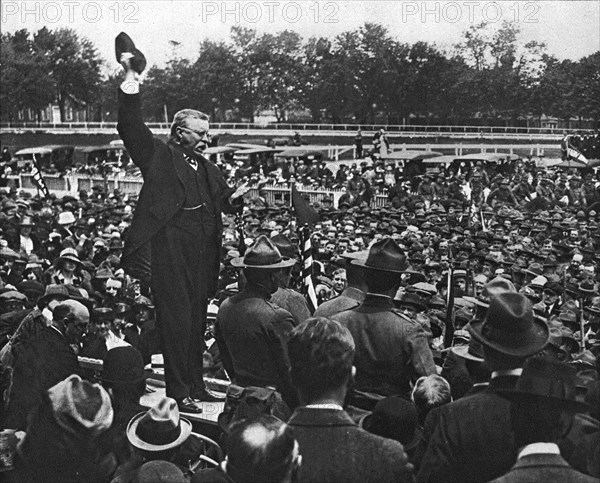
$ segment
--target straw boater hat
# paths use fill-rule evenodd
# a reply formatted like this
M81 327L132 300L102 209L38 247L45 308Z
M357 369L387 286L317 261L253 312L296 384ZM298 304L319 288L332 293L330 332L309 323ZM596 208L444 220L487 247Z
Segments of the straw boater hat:
M485 319L480 322L472 322L469 329L472 336L485 346L503 354L516 357L526 357L540 352L545 346L549 337L549 329L544 321L534 317L532 305L529 299L523 294L509 292L498 295L492 299Z
M188 438L192 430L192 425L190 421L184 418L180 417L179 411L176 401L171 398L165 397L156 405L147 411L138 414L132 418L128 425L126 432L129 442L134 446L140 449L148 451L162 451L179 446Z
M283 257L277 248L268 237L261 235L243 257L238 257L231 260L231 266L238 268L273 269L285 268L293 266L296 262L294 259Z
M373 245L370 249L366 259L358 259L352 260L351 264L367 269L385 272L389 272L401 274L406 272L407 265L405 254L395 241L390 238L386 238Z

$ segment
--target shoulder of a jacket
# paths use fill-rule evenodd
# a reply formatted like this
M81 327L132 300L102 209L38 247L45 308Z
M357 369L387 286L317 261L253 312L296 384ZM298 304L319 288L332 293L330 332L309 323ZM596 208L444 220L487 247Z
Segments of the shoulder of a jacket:
M395 308L393 308L389 311L400 318L404 321L419 328L420 324L419 323L402 313L399 309Z

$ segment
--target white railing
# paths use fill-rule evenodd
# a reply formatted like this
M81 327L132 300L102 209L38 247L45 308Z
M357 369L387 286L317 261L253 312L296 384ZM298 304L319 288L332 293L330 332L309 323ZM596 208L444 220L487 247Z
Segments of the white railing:
M414 133L445 134L468 134L475 135L490 134L505 135L509 134L560 135L566 132L575 132L583 129L591 131L591 128L528 127L501 126L449 125L432 125L410 124L403 125L383 124L325 124L303 123L255 123L232 122L228 123L210 123L213 131L242 130L275 131L347 132L355 133L359 128L367 135L383 128L390 133L403 133L410 134ZM4 129L61 130L116 130L116 122L63 122L59 123L49 122L1 122L0 128ZM170 125L163 122L147 122L148 127L155 130L168 130Z
M143 179L139 177L127 176L112 176L105 178L97 176L90 176L79 174L58 175L54 174L44 174L44 179L50 192L58 197L73 196L78 197L80 190L90 191L93 186L99 185L109 193L117 189L125 195L132 195L137 196L141 190L143 183ZM320 202L326 197L333 198L334 205L338 206L338 201L345 191L341 189L317 189L308 186L296 185L299 192L307 195L311 204ZM285 185L263 186L262 188L266 193L265 198L270 205L291 205L291 188ZM8 176L8 184L37 195L37 189L31 174L22 173L22 174ZM371 207L381 207L387 202L387 195L378 194L372 199ZM258 186L252 186L249 194L250 198L258 196Z

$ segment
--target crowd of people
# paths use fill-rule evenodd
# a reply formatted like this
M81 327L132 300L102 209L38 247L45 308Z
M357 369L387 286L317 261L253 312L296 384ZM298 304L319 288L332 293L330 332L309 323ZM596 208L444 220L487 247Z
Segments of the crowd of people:
M319 304L313 313L303 294L300 243L302 232L292 208L259 191L237 216L225 215L217 296L210 304L204 356L204 375L231 381L222 419L227 459L217 468L207 470L205 460L190 466L201 454L219 463L222 458L197 435L169 397L151 409L139 405L152 356L162 352L149 280L132 278L123 271L120 258L137 197L105 192L100 185L75 197L40 199L14 189L2 195L0 321L4 433L19 442L10 476L17 481L157 481L165 475L191 481L465 481L488 481L508 473L502 481L535 481L540 465L557 481L589 481L600 476L598 452L600 442L598 365L600 317L599 274L599 186L597 174L536 167L517 162L496 172L489 165L475 165L470 171L411 177L394 167L385 207L373 208L364 192L380 177L379 165L349 167L342 199L324 198L313 206L320 216L310 231L313 260L312 279ZM100 378L80 366L79 356L105 360Z

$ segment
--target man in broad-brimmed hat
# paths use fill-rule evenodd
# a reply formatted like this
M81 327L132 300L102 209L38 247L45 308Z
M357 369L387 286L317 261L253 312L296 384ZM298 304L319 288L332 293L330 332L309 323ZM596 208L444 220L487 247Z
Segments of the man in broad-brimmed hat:
M223 302L219 310L215 325L215 336L225 368L231 380L238 386L245 387L276 388L287 405L296 406L296 396L291 384L285 342L294 325L293 316L287 311L270 302L269 298L278 288L277 270L292 266L296 260L283 257L268 237L261 235L243 257L234 258L231 262L233 267L242 268L246 284L241 291Z
M352 264L362 268L367 288L367 294L362 305L332 317L350 330L356 342L356 372L355 390L364 393L373 393L379 396L410 395L410 382L421 376L436 373L432 354L427 342L427 334L419 323L407 317L394 307L393 298L397 292L407 266L405 253L401 249L391 238L386 238L372 245L366 258L353 260ZM357 405L368 405L367 401L359 402L355 397ZM374 400L372 396L366 395L369 399Z
M511 402L510 418L515 440L515 446L520 449L514 466L503 476L494 480L494 483L514 483L559 481L585 483L599 480L574 470L563 458L558 444L572 426L573 418L576 413L586 413L590 408L576 400L576 369L566 364L546 358L535 357L528 360L524 366L523 371L514 389L500 392Z
M444 481L488 481L501 475L510 469L517 456L510 428L510 403L498 394L498 390L514 388L527 358L540 352L546 346L550 332L544 322L534 316L531 302L525 295L513 292L503 292L492 298L484 320L471 322L469 331L472 337L483 345L483 355L486 364L492 372L488 387L474 395L459 400L432 411L426 420L423 443L426 447L417 480L425 482Z

